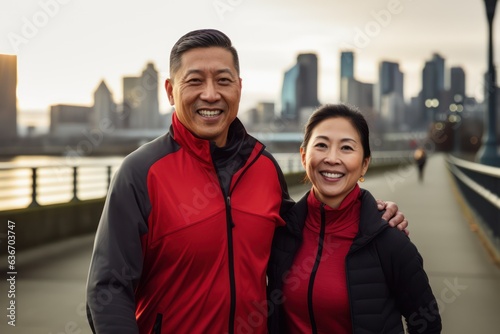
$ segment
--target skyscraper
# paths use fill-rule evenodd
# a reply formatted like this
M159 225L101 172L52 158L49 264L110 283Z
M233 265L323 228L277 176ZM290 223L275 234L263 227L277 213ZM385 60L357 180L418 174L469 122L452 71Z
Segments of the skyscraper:
M298 63L292 67L292 68L285 72L284 77L281 96L281 105L282 113L281 111L282 118L289 120L298 120L298 97L299 93L298 91L300 87L299 82L300 67Z
M344 78L350 79L354 79L354 53L351 51L342 51L340 58L340 77L339 92L339 96L340 100L346 102L346 93L344 89L347 83L342 83L345 81Z
M367 119L371 120L373 116L374 89L374 85L370 83L359 82L354 76L355 60L354 53L350 51L342 51L340 58L341 62L340 69L340 94L339 98L340 102L349 104L358 107L363 113Z
M402 72L400 71L398 63L386 61L382 61L379 65L379 81L377 87L377 92L375 95L376 107L387 130L396 130L403 125L405 108L404 96L403 94L404 88L403 84L404 76Z
M0 138L3 140L13 139L17 137L17 92L16 94L17 86L17 56L0 54Z
M317 107L319 103L318 100L318 60L316 54L308 53L310 54L301 54L297 57L297 61L301 68L300 75L300 80L302 84L302 88L300 91L300 101L301 107Z
M460 99L462 103L465 99L466 95L465 73L462 67L452 67L450 70L450 92L453 99L457 102L460 102L455 100Z
M403 73L400 71L398 63L386 61L382 61L379 66L379 74L380 94L383 95L395 92L403 97Z
M373 94L374 90L374 85L370 83L366 83L358 81L354 78L349 78L347 77L342 79L341 83L343 95L340 100L342 103L346 103L358 107L363 113L368 112L372 112L374 106L373 104L374 98Z
M161 116L159 112L158 87L158 73L152 63L148 63L145 69L140 77L127 77L123 78L124 111L128 118L128 124L130 129L151 129L158 128L162 126Z
M340 71L340 77L343 78L354 78L354 53L351 51L343 51L340 58L341 62Z
M445 89L445 61L443 57L436 53L434 53L432 59L432 61L435 65L437 83L437 87L438 91L444 91Z
M299 121L301 111L307 109L312 109L318 106L319 102L318 97L318 63L316 54L307 53L309 54L299 54L297 58L297 62L292 68L285 72L282 90L281 103L282 117L288 120Z
M116 125L115 119L116 111L116 105L113 100L112 95L110 91L107 86L103 79L94 93L94 100L93 113L91 119L91 127L94 128L106 127L112 124ZM106 122L102 125L101 122Z
M422 88L424 100L425 99L439 98L439 94L438 81L436 64L431 61L427 61L423 69L422 74Z
M422 102L423 114L425 114L425 122L428 123L441 119L440 110L443 108L442 97L445 90L445 60L439 55L435 53L430 61L427 61L422 72Z

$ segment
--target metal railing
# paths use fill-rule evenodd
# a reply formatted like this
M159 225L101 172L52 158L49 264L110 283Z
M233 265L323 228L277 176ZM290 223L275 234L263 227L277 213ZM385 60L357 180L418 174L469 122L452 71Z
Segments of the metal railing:
M105 197L113 175L120 164L91 164L69 165L48 164L34 167L16 166L0 166L0 211L60 203L100 198Z
M492 246L496 256L500 255L500 168L488 166L463 160L452 156L448 156L447 161L448 167L453 176L461 195L472 212L474 223L478 224L484 234L488 238L487 242Z

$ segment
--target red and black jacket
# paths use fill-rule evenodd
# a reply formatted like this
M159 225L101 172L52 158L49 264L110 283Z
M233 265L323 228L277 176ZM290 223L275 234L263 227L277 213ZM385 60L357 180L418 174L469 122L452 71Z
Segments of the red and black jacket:
M125 158L112 183L97 231L87 287L87 305L90 325L96 333L233 333L243 332L267 333L266 270L275 228L285 223L281 217L293 203L289 197L282 173L276 162L260 142L248 135L238 118L231 124L227 145L218 149L213 143L193 136L178 120L174 112L170 132L143 146Z

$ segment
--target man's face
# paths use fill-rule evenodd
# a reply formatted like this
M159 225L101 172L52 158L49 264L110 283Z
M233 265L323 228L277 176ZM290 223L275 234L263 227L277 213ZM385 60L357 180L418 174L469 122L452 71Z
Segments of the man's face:
M236 70L231 52L219 47L208 47L191 49L182 55L180 68L166 82L166 88L170 104L174 105L179 121L192 133L197 137L215 142L217 146L221 147L225 145L230 124L237 116L241 94L241 81Z

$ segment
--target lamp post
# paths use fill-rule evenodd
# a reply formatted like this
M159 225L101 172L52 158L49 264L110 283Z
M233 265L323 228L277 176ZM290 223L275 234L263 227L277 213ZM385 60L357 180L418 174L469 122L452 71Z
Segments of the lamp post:
M493 62L493 22L497 1L498 0L484 0L486 8L488 23L489 40L488 41L488 67L486 91L487 105L486 127L482 146L477 155L477 159L480 163L488 165L500 167L500 156L497 151L496 126L496 77L495 68Z

